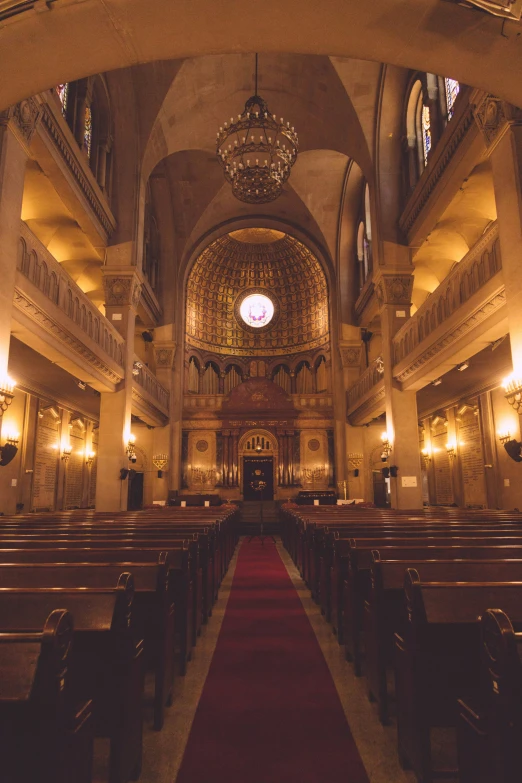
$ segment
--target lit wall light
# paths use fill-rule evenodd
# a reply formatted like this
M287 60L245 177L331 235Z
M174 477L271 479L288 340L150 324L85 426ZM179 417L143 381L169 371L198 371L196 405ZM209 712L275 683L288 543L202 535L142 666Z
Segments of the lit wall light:
M466 360L456 365L456 369L461 372L465 370L469 367L469 362L470 361Z
M432 458L432 454L431 449L425 448L424 447L421 452L422 459L425 467L427 469L430 463Z
M499 440L503 445L513 438L512 437L511 434L509 430L498 430L497 435Z
M15 381L8 376L6 376L0 379L0 417L4 414L14 399L14 389L16 385Z
M6 439L4 446L0 446L0 466L7 466L14 458L18 450L18 444L20 436L19 433L12 428L3 426L3 434Z
M505 396L507 400L517 413L522 409L522 379L518 378L512 374L506 377L502 382L502 386L506 392Z
M392 451L392 447L389 435L387 431L384 431L381 435L382 446L383 448L381 455L381 459L387 460Z
M94 451L90 450L86 450L85 453L86 464L90 467L92 465L96 455Z
M442 378L438 378L432 381L432 385L437 386L441 384L442 382Z
M128 458L132 461L136 461L135 446L135 442L136 438L134 434L130 433L128 439L126 447L126 451Z
M72 453L72 447L69 445L63 445L62 447L61 458L64 462L66 465L69 460Z
M457 445L456 441L452 440L447 442L446 447L447 452L450 459L453 459L456 455L456 451Z

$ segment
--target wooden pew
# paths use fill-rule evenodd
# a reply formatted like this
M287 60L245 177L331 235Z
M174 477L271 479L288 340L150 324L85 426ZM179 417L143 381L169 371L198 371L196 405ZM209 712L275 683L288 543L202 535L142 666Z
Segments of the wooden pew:
M483 614L481 624L482 672L480 691L474 699L459 699L459 715L457 729L460 783L520 783L522 760L522 669L521 656L522 633L516 632L508 616L501 609L490 609Z
M387 669L393 661L394 633L403 634L406 623L404 584L405 572L407 568L415 569L423 582L522 582L522 560L489 559L485 560L442 560L433 558L429 560L381 560L381 554L377 550L373 555L370 592L364 608L364 633L365 671L370 699L377 701L381 723L386 724L389 720L389 710L387 680Z
M134 597L132 609L132 625L135 636L145 641L145 657L148 668L154 672L155 683L154 704L154 728L159 731L163 726L165 705L171 705L175 668L174 643L174 592L172 584L172 573L169 569L168 556L166 552L158 564L142 563L50 563L0 564L0 593L3 588L45 589L50 588L96 588L109 589L118 582L122 573L131 571L134 583Z
M395 634L395 667L397 710L397 731L399 760L404 767L412 767L420 783L431 783L436 776L446 775L457 776L457 770L434 770L432 764L430 730L435 727L456 727L458 713L456 701L478 691L480 680L480 617L489 605L504 606L518 621L522 621L522 583L422 583L414 569L407 569L405 581L407 620L403 635Z
M2 780L12 783L27 783L32 780L47 783L92 783L93 729L92 701L88 700L74 705L69 692L69 664L73 634L72 616L66 610L56 609L48 616L39 632L14 631L4 612L0 612L0 756Z
M74 632L69 664L71 697L76 703L93 699L95 736L110 738L109 783L125 783L140 776L142 756L142 717L144 682L143 640L134 638L131 625L131 612L133 597L133 583L130 574L123 574L115 589L53 589L21 588L0 590L0 624L13 632L27 632L41 628L50 612L60 603L70 611L74 619Z

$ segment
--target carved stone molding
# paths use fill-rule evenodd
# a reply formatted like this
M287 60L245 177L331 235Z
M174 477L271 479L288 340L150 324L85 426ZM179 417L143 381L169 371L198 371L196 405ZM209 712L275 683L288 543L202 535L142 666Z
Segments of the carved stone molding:
M42 111L40 103L35 97L31 97L0 112L0 125L9 125L15 133L20 142L27 151L37 127Z
M157 369L171 369L174 362L176 351L176 343L168 341L170 342L154 342L154 351L155 361Z
M381 407L384 411L385 399L385 387L383 381L380 386L376 387L376 391L360 405L358 405L348 414L348 422L354 426L364 423L364 420L381 412Z
M503 289L493 295L468 317L457 326L448 330L441 339L428 345L421 355L411 362L402 370L397 375L394 371L394 377L403 384L406 381L414 374L450 345L460 339L495 313L506 304L506 297L505 290Z
M120 367L117 372L97 354L92 351L82 342L75 337L70 332L43 310L22 291L16 287L13 301L15 307L67 348L77 354L84 361L113 384L119 383L125 377Z
M140 301L142 284L135 270L129 271L104 268L103 273L103 283L106 306L132 306L136 308Z
M410 274L395 274L393 275L383 275L376 285L376 295L380 306L387 305L400 305L409 306L411 303L411 299L413 287L413 276Z
M483 136L489 152L495 147L509 127L516 122L522 122L522 112L518 109L510 104L486 92L480 102L473 107L474 114L476 122Z
M340 345L339 349L343 368L360 367L362 348L359 342L359 344Z
M150 400L145 397L134 385L132 391L132 401L140 410L143 413L156 423L159 426L164 426L169 420L168 415L158 407Z

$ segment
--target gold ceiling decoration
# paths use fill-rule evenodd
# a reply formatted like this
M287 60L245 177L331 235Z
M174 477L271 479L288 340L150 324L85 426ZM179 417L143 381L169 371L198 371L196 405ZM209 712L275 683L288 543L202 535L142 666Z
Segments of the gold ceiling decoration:
M263 228L247 228L234 231L228 235L237 241L249 244L269 244L277 241L283 238L285 235L284 233L273 229Z
M187 284L186 337L188 346L220 354L243 356L275 356L317 349L329 342L328 297L326 278L320 263L310 250L291 236L284 234L276 241L257 243L238 241L235 232L213 241L194 262ZM269 297L274 304L275 310L273 321L261 329L249 329L237 314L237 307L249 293L261 293Z

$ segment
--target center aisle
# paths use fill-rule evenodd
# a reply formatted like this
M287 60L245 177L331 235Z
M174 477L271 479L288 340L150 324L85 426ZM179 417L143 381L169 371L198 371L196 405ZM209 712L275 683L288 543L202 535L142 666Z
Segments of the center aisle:
M230 597L217 644L198 707L176 783L287 783L368 783L368 779L353 739L331 676L312 628L277 550L273 544L254 542L241 545Z

